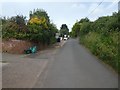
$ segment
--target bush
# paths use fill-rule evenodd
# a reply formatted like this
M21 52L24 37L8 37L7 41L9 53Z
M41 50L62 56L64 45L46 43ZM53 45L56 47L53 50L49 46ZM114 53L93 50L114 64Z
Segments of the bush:
M103 17L101 17L94 22L90 23L91 22L83 22L81 27L80 30L80 43L85 45L88 49L89 48L92 53L97 56L103 61L108 64L112 66L116 71L120 73L120 53L119 46L120 48L119 39L120 32L119 31L120 29L118 29L119 25L118 21L116 20L118 20L118 16L120 15L119 13L116 13L111 16Z
M26 19L25 17L21 15L22 16L17 15L17 16L6 19L7 18L1 19L3 23L2 24L2 35L4 39L8 39L13 38L23 40L23 39L25 40L29 40L33 42L39 43L40 42L44 44L49 44L47 45L55 43L55 33L59 31L58 30L55 25L56 24L50 23L49 17L46 11L40 9L36 9L36 10L30 12L30 18L28 22L29 23L26 23Z

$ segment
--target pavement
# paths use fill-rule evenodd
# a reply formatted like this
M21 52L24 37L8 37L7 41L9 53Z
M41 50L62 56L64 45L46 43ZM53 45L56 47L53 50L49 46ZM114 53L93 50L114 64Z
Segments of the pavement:
M78 40L74 39L70 39L67 41L63 42L56 45L56 47L47 49L43 51L39 52L35 54L31 54L26 56L24 55L19 55L3 54L3 59L9 63L2 68L2 87L5 88L117 88L118 86L118 75L114 71L104 64L100 62L100 60L93 55L85 48L81 45L80 46Z

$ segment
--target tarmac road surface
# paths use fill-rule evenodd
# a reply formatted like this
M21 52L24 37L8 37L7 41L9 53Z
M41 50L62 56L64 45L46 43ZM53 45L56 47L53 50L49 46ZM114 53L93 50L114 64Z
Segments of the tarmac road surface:
M81 45L79 44L78 40L74 39L69 39L66 43L59 47L55 49L53 48L54 49L45 50L39 53L33 54L27 56L15 55L7 54L3 54L3 60L5 60L8 64L2 67L2 84L3 88L117 88L118 86L118 75L111 69L106 65L104 64L93 55L85 48Z
M69 39L65 44L64 46L60 48L56 54L54 59L48 69L43 75L43 77L40 77L37 82L35 86L35 87L40 88L40 87L45 88L117 88L118 86L118 77L116 73L104 64L89 52L89 51L79 44L78 40L73 39ZM41 79L41 78L43 79L44 78L43 82L42 80L42 85L40 85Z

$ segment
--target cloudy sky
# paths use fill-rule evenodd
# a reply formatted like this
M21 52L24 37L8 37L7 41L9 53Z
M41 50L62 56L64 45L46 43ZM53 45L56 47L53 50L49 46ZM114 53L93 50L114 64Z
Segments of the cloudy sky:
M75 20L81 20L79 19L84 18L88 16L88 18L92 21L96 20L98 17L103 16L112 15L113 12L117 12L118 10L118 3L117 5L118 0L99 0L99 3L98 0L88 0L90 1L82 0L74 0L74 2L70 0L61 0L58 2L55 0L46 0L48 1L43 0L37 1L39 0L9 0L9 3L8 0L3 0L5 1L1 1L0 6L1 8L0 12L1 16L5 16L9 17L17 15L22 15L27 16L27 19L29 19L29 11L30 11L37 8L43 9L47 11L48 15L49 15L52 22L55 23L58 29L60 28L61 24L67 24L70 30L71 30L72 25L77 21ZM100 2L102 2L102 4L98 7L97 7ZM94 10L94 11L92 14L91 12Z

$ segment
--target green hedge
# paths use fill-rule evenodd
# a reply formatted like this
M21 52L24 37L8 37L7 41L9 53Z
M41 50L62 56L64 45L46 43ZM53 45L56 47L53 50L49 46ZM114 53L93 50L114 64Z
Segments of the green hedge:
M118 21L118 20L120 16L120 12L118 13L113 13L113 15L111 16L106 16L98 18L97 20L93 22L89 21L86 22L84 19L81 20L85 22L79 23L82 21L76 22L80 24L79 28L80 26L79 33L80 43L84 45L88 48L89 48L92 53L97 56L104 62L108 64L114 68L119 74L120 72L120 51L119 49L120 45L119 41L120 37L119 39L120 33L120 21ZM76 24L75 22L74 28L77 27L79 27ZM73 32L75 31L76 30L73 29L72 33Z

